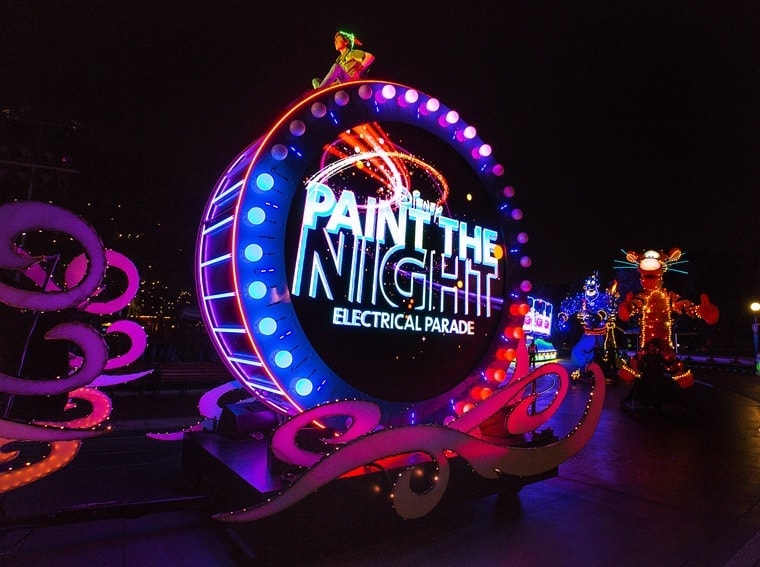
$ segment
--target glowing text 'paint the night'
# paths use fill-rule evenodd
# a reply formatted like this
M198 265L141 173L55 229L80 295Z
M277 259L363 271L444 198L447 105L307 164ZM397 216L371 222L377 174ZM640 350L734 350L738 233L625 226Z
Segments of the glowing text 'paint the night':
M327 184L311 182L306 187L304 208L291 289L292 295L301 296L303 286L308 285L308 297L316 298L321 293L328 299L395 309L402 308L457 315L491 316L492 290L499 280L497 231L477 225L470 228L466 222L445 216L440 206L420 198L418 193L402 190L401 198L394 202L368 197L360 207L353 191L344 189L337 195Z

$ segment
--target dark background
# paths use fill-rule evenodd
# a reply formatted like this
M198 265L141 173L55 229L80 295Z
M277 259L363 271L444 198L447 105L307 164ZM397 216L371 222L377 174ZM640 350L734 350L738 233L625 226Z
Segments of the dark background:
M624 258L621 249L682 248L686 253L688 275L666 274L665 284L696 300L705 291L723 311L715 336L751 352L749 301L760 300L760 263L758 231L760 160L760 6L757 2L647 1L352 2L133 2L0 0L0 107L8 111L0 127L1 160L16 161L15 148L28 148L34 160L46 153L71 156L70 173L50 169L34 188L34 199L51 200L85 216L101 234L105 245L127 254L139 265L145 295L158 291L174 298L193 288L193 256L196 229L206 201L220 173L242 149L266 130L285 107L309 90L311 78L325 73L336 56L331 40L336 29L353 31L377 58L369 77L405 83L432 95L459 112L493 148L524 207L535 290L558 302L565 294L580 291L585 276L598 269L603 283L614 278L613 261ZM5 164L0 175L0 202L28 196L29 183L11 184L12 167Z

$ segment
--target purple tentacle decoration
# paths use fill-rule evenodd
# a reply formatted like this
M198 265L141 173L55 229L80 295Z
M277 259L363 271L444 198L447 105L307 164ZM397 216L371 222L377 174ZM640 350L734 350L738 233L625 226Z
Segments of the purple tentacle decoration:
M35 291L22 289L0 282L0 301L15 308L42 311L58 311L74 307L86 301L95 293L105 274L106 266L105 251L99 237L92 227L75 214L51 204L27 201L10 203L0 206L0 268L23 271L40 262L46 257L34 257L19 251L18 241L23 234L38 230L56 231L69 235L83 246L88 260L88 270L77 286L61 291Z
M321 405L299 414L280 426L273 435L271 446L276 456L285 461L311 467L290 487L265 502L249 508L215 515L216 519L227 522L248 522L273 515L291 506L326 484L355 469L384 458L418 452L427 455L438 468L435 485L423 494L412 491L411 483L414 467L405 468L393 486L392 500L396 512L403 518L410 519L424 516L437 505L448 487L449 467L446 452L453 452L465 459L476 473L486 478L497 478L502 474L521 476L536 475L550 470L581 450L592 437L602 412L605 394L605 380L601 368L595 364L589 365L594 377L594 388L589 397L585 413L572 431L559 440L542 446L526 447L498 445L466 433L507 405L512 405L531 382L546 374L557 374L561 383L558 394L545 410L531 416L528 411L534 396L527 395L517 400L510 414L511 430L521 431L547 421L563 401L569 381L568 371L558 364L548 364L502 388L490 398L447 426L417 425L378 429L379 410L371 402L355 401L340 401ZM348 430L342 435L325 441L340 448L328 454L311 453L296 446L296 434L303 426L339 415L347 415Z
M0 372L0 393L6 394L9 402L0 421L0 463L7 464L0 472L0 493L28 484L66 465L76 456L82 439L99 435L111 430L105 425L113 406L109 397L93 387L124 382L145 375L151 371L110 376L103 371L124 367L136 361L145 349L147 342L144 328L130 321L112 322L105 333L121 333L131 340L127 353L110 358L105 337L91 325L72 321L57 324L44 333L44 340L67 341L77 348L78 353L69 355L69 371L64 375L28 379L21 375L27 350L25 346L16 375ZM25 201L0 205L0 268L16 274L0 281L0 302L13 308L31 312L35 319L43 312L59 312L70 309L100 315L114 313L126 307L137 292L139 278L134 264L121 254L105 249L95 230L78 215L48 203ZM14 419L9 411L15 396L51 396L67 394L61 418L54 421L38 415L24 420ZM105 273L108 266L121 270L127 278L127 288L113 299L98 302L94 300L104 289ZM34 459L27 456L30 441L46 445L48 450L41 456L34 450ZM73 243L59 246L60 235L68 236ZM15 449L14 441L27 442ZM81 405L89 412L82 417ZM67 254L74 257L67 263ZM44 252L37 251L44 245Z
M89 384L98 376L105 366L108 358L107 346L102 336L90 326L75 322L59 324L47 333L44 338L51 340L68 340L81 348L84 354L82 366L71 375L48 380L29 380L0 373L0 388L4 393L23 395L52 395L70 392L75 389Z

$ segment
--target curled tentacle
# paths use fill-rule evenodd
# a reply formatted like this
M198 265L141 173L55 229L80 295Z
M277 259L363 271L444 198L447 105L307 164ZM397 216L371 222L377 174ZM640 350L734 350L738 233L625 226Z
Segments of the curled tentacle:
M78 322L69 322L57 325L45 334L45 338L55 340L68 340L80 347L84 354L82 366L72 374L65 378L45 380L29 380L0 373L0 391L10 394L27 395L54 395L68 392L89 384L95 380L105 367L108 356L107 347L103 338L96 330L89 326Z
M476 407L449 424L449 427L465 432L471 431L523 394L530 382L549 374L555 374L559 377L560 385L559 390L552 401L546 409L533 415L528 415L527 411L534 398L530 396L519 400L510 415L510 432L515 434L533 430L550 418L560 406L567 393L570 381L567 370L561 365L556 363L550 363L541 366L530 374L512 381L497 391L494 395L480 403Z
M38 311L59 311L77 306L94 294L104 276L106 267L105 252L102 243L93 228L80 217L71 212L51 204L29 201L8 203L0 206L0 268L23 270L39 262L40 258L18 253L15 240L24 233L35 230L45 230L61 232L70 235L83 246L89 264L87 273L75 287L62 291L33 291L20 289L0 282L0 301L17 308Z
M147 336L143 327L133 321L125 320L120 320L111 324L106 331L106 335L118 333L126 335L130 341L130 346L127 352L113 358L109 358L105 366L106 371L127 366L138 360L145 350L147 343ZM114 374L104 373L97 377L90 385L96 387L100 387L126 383L140 378L153 372L153 369L123 374ZM82 363L81 357L76 357L70 361L70 366L77 367Z
M78 307L89 313L104 315L115 313L128 306L130 302L136 295L139 288L139 274L133 262L122 254L113 250L106 250L106 260L108 268L115 268L121 271L127 279L126 289L117 297L105 302L98 302L94 300L103 290L99 289L84 303ZM73 259L67 267L65 275L65 280L68 287L76 285L82 280L85 275L88 261L84 255L79 255Z
M77 389L69 394L68 403L64 415L77 407L79 401L83 401L91 407L90 411L84 416L56 421L44 421L40 420L34 421L35 425L41 425L82 430L94 428L104 423L110 416L113 407L111 399L104 393L96 389L87 387Z
M420 469L416 467L409 467L403 471L394 484L394 508L400 516L409 519L413 519L421 517L427 514L440 502L447 488L450 476L450 466L445 453L439 452L434 455L429 455L437 467L437 474L430 489L422 493L415 492L412 488L413 479Z
M594 389L589 400L587 410L573 431L558 441L538 447L499 446L481 440L453 428L431 425L417 425L377 430L356 438L331 454L323 456L289 488L266 502L250 508L215 515L216 519L228 522L246 522L270 516L291 506L327 483L356 468L386 457L421 452L431 456L439 466L439 477L429 494L420 495L406 488L412 473L402 473L404 482L399 484L400 492L393 495L396 512L405 517L418 517L434 507L447 487L448 474L443 465L446 450L454 451L467 461L477 473L486 478L497 478L501 474L520 476L531 476L549 471L579 451L591 438L600 418L604 404L605 384L604 375L598 364L592 363L589 368L594 377ZM319 417L341 414L341 404L351 404L349 414L360 413L367 402L337 402L316 408ZM318 418L311 409L297 416L302 425ZM296 447L295 458L314 459L311 453L299 454ZM288 454L279 447L279 454Z
M33 462L28 461L23 450L14 450L6 451L7 446L17 441L15 440L0 438L0 462L9 464L8 470L0 473L0 494L29 484L65 466L75 458L81 445L81 440L59 441L50 443L48 452L41 458Z
M199 411L202 416L208 419L219 419L223 410L222 405L220 401L223 395L237 389L242 389L241 384L236 380L231 381L216 387L202 395L198 405Z
M345 401L338 404L325 404L316 407L307 412L296 415L277 429L272 438L272 448L274 455L286 462L301 466L312 466L322 458L324 454L307 451L297 446L295 441L298 430L318 420L339 415L351 416L351 423L348 429L337 439L328 439L324 442L334 444L347 442L367 433L374 429L380 421L380 410L376 404L364 401Z
M567 369L556 362L544 365L526 378L523 382L531 381L535 383L541 376L556 374L559 379L559 386L552 399L546 407L540 411L534 412L537 394L531 393L520 400L511 411L507 419L507 429L509 433L517 435L536 430L557 412L569 389L570 379Z
M92 437L98 436L110 430L108 428L87 430L77 429L69 429L62 427L56 427L45 425L38 425L21 423L14 421L0 419L0 437L25 441L42 441L47 442L77 440Z

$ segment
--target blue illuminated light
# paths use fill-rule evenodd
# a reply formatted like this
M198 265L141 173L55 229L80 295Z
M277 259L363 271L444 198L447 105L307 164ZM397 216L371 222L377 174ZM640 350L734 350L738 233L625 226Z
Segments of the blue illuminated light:
M281 350L276 352L274 356L274 362L278 368L286 368L290 367L293 361L292 355L289 351Z
M275 333L277 329L277 325L274 319L270 317L264 317L259 321L258 328L259 332L264 335L271 335Z
M263 209L259 207L252 207L248 212L247 217L249 222L254 225L259 225L265 221L266 215Z
M288 147L282 144L277 144L272 147L270 154L273 158L278 161L282 161L287 158L288 152Z
M265 191L269 191L274 185L274 180L271 174L267 173L263 173L258 175L256 179L256 185L260 190Z
M314 388L313 383L309 380L305 378L300 378L295 382L294 389L296 393L300 396L307 396L313 392Z
M263 256L263 248L258 244L250 244L245 247L245 257L248 261L255 262L259 261Z
M350 100L349 94L341 90L336 93L334 99L336 103L340 106L344 106L348 104Z
M323 103L319 102L314 102L311 108L311 113L313 117L317 118L321 118L325 116L327 112L327 107Z
M263 282L259 281L255 281L248 286L248 295L254 299L262 299L266 294L266 286Z
M306 129L304 122L300 120L295 120L290 123L289 128L290 133L295 136L300 137L305 133Z

